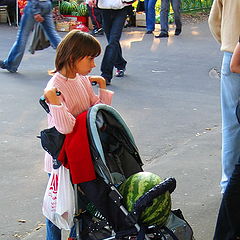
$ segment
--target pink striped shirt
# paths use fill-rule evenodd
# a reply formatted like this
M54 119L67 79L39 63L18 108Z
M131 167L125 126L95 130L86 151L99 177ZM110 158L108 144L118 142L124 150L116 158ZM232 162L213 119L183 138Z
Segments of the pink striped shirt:
M61 100L61 106L53 105L49 105L51 114L48 114L48 128L55 126L58 131L64 134L68 134L72 131L75 124L76 118L79 114L87 110L92 106L98 103L104 103L110 105L112 100L113 92L105 89L99 89L98 95L95 94L91 85L90 81L88 77L77 74L74 79L67 78L57 72L50 80L47 85L46 89L50 89L54 87L61 92L60 98ZM45 163L44 170L50 173L52 169L52 158L47 152L45 155Z

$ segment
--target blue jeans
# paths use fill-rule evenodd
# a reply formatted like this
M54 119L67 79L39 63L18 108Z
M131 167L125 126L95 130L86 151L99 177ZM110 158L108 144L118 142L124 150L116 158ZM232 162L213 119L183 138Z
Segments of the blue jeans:
M35 23L34 16L32 12L32 3L28 1L27 5L24 10L24 15L22 16L19 28L17 35L17 38L10 51L8 57L3 63L1 67L10 71L15 72L16 72L20 64L23 57L27 42L28 39L30 34L33 29ZM41 24L42 24L44 30L53 48L56 49L58 45L61 40L60 36L56 33L54 22L53 22L51 10L52 10L50 1L44 2L39 1L39 4L41 9L41 13L39 13L43 16L44 20Z
M146 25L147 31L154 31L155 29L155 8L156 0L144 0L144 4L146 17Z
M122 54L122 50L120 44L120 40L126 17L128 11L128 7L123 7L125 8L117 10L107 9L102 9L103 25L104 31L107 38L108 44L106 47L101 65L101 72L102 72L101 76L102 76L106 79L111 80L113 75L113 68L115 67L120 70L125 68L127 63L125 59L123 58Z
M174 12L174 17L175 21L176 29L181 29L182 27L181 17L180 10L181 4L181 0L161 0L161 7L160 16L161 32L166 33L168 33L169 28L168 23L168 18L170 7L170 3L171 1L172 8Z
M61 240L61 229L60 229L51 222L50 220L46 218L46 240ZM76 230L74 225L71 229L69 236L70 237L75 238L76 236ZM48 176L49 178L51 174L48 174Z
M231 176L233 172L234 168L238 161L240 156L240 126L237 119L236 114L236 109L240 96L240 74L232 73L230 70L230 64L232 53L224 52L222 64L221 75L221 99L222 121L222 175L221 184L222 192L224 192Z

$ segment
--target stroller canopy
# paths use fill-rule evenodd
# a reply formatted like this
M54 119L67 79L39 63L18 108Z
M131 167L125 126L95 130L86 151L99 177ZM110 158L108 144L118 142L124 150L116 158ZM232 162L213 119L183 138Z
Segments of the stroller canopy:
M89 136L90 146L93 160L95 165L95 169L98 175L102 177L106 183L120 184L120 183L133 174L138 172L143 171L141 167L143 164L140 158L139 153L134 140L133 136L125 122L119 113L112 107L108 105L102 104L97 104L90 108L88 112L87 121L87 125Z

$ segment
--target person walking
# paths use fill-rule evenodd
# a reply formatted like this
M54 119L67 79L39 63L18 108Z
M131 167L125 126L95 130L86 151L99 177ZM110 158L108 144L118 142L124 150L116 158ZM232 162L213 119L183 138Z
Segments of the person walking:
M170 2L174 12L175 26L176 24L175 35L177 36L181 34L182 30L182 25L180 9L181 5L181 0L161 0L160 20L161 30L160 34L154 37L159 38L165 38L169 37L169 33L168 32L169 30L168 19L170 8Z
M121 35L123 30L126 18L130 5L126 3L117 4L118 1L114 0L104 0L106 1L101 0L95 1L97 0L89 0L88 3L90 6L94 7L98 6L101 10L103 19L103 27L108 43L105 50L101 65L101 76L105 78L107 86L111 84L111 80L113 76L113 72L114 66L117 70L115 76L118 77L123 77L126 69L127 61L123 58L122 53L120 42Z
M102 19L101 10L99 8L95 7L93 7L89 6L88 1L89 0L86 0L87 8L88 8L89 16L90 16L93 27L92 34L94 36L100 36L104 34L102 26Z
M18 31L16 40L11 49L6 60L0 60L0 67L7 70L12 73L18 72L17 71L23 57L27 42L31 32L36 22L40 22L49 40L52 47L56 49L61 39L57 32L56 33L55 27L52 16L52 9L51 0L28 0L26 7L24 9L24 13L21 19L20 24Z
M221 103L222 125L222 175L220 184L221 186L221 192L224 193L235 166L238 162L240 157L240 126L236 114L236 109L240 96L240 74L231 72L230 69L230 64L234 49L238 42L240 34L240 29L239 25L240 17L240 1L230 0L214 0L210 13L208 21L210 30L213 36L220 44L220 50L223 51L223 56L221 72Z
M44 91L44 96L49 106L51 114L48 114L48 128L55 126L57 130L63 134L67 134L72 132L75 125L77 116L81 113L88 110L92 106L99 103L111 104L113 92L106 89L105 78L98 76L87 76L95 66L94 58L100 55L101 51L100 43L91 35L77 30L73 30L66 35L58 46L55 61L55 68L53 77L49 81ZM61 230L54 225L48 218L46 221L47 235L46 240L61 240ZM52 172L52 157L46 151L45 158L45 165L44 170L49 174ZM95 94L91 85L91 80L97 83L99 87L99 95ZM75 236L74 227L70 234L70 239ZM57 91L61 93L58 97Z
M146 27L147 29L146 34L152 34L155 29L155 10L156 0L144 0L144 5L146 17Z

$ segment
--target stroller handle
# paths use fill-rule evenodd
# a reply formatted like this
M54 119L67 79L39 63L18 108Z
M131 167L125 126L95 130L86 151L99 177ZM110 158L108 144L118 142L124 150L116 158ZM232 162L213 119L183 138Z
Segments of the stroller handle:
M50 113L50 110L48 104L47 105L46 100L44 96L42 95L39 100L39 102L40 104L47 113ZM58 91L56 92L57 96L60 96L61 94L62 93Z
M171 193L175 190L176 186L176 179L174 178L168 178L161 183L155 186L138 199L134 205L133 212L137 217L138 218L144 210L152 204L153 199L163 194L168 191Z

